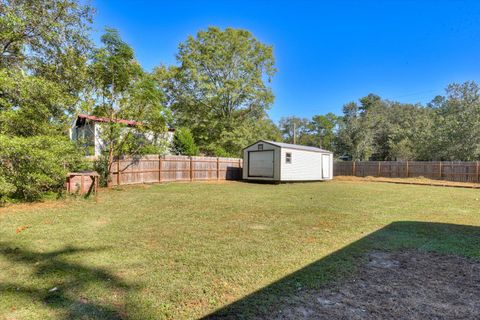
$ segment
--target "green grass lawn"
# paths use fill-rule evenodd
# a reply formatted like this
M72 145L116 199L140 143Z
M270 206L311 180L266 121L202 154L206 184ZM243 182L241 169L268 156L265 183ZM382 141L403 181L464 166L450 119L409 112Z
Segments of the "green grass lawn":
M300 288L313 287L341 278L353 272L366 251L374 249L393 250L403 248L413 248L466 256L480 259L480 190L419 186L333 181L334 182L272 185L234 182L224 183L178 183L131 187L120 190L102 190L97 203L92 200L68 200L41 204L12 206L0 210L0 319L189 319L202 317L219 310L215 315L243 317L270 311L279 297Z

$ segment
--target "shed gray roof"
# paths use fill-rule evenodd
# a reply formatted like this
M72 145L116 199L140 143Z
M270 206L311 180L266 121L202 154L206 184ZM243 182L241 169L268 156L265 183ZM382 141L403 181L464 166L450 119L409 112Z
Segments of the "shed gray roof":
M273 145L277 146L281 148L295 149L308 151L326 153L333 153L330 151L315 147L301 145L278 142L266 140L260 140L255 143L251 145L253 145L260 142L264 142Z

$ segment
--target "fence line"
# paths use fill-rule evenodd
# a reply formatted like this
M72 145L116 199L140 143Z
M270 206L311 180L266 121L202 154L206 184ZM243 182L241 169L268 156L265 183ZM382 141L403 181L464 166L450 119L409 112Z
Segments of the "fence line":
M432 179L462 182L480 183L480 162L444 161L353 161L339 161L334 163L334 175L355 176L364 177L368 176L400 178L419 177L423 177Z
M205 157L171 156L148 155L141 158L125 159L116 160L113 164L113 171L110 176L112 185L119 185L175 181L240 180L242 175L242 159L237 158Z
M243 161L239 158L168 156L148 155L141 158L127 159L121 159L113 163L113 171L110 176L112 185L119 185L176 181L241 180ZM336 161L334 165L334 176L350 176L367 177L365 176L400 178L421 177L433 179L461 182L480 183L480 162L442 161Z

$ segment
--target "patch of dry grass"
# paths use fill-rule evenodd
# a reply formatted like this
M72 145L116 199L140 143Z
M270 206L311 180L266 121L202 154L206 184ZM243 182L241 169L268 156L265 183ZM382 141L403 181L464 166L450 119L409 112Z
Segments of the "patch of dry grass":
M410 184L414 184L432 186L464 187L468 188L471 187L476 188L480 188L480 184L476 183L460 182L441 180L430 179L422 177L402 178L377 177L369 176L365 177L347 176L336 176L335 179L337 181L364 182L385 182L389 183Z

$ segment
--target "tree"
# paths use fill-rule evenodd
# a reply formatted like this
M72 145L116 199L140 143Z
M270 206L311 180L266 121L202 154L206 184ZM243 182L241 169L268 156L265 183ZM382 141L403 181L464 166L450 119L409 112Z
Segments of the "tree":
M0 0L0 119L4 124L0 130L5 134L29 136L40 134L53 134L65 130L69 116L75 111L81 100L81 95L87 83L86 62L92 45L88 36L93 11L91 7L72 0L34 0L30 1L14 0Z
M478 84L474 82L466 82L462 84L452 84L447 87L445 97L437 97L431 104L435 109L437 116L435 123L434 142L436 146L435 154L437 159L448 160L458 160L471 161L480 159L480 88Z
M337 124L338 118L334 113L329 113L325 115L316 115L312 117L312 119L308 125L309 134L313 136L313 146L329 150L333 150L333 146L335 135L334 130Z
M38 77L18 72L14 70L0 69L0 134L25 137L39 135L47 135L64 134L68 116L68 111L73 111L68 107L74 104L74 98L66 94L57 83Z
M430 108L425 108L421 105L405 104L397 102L385 101L382 106L371 110L368 116L372 124L374 151L373 159L380 160L406 160L421 159L429 153L428 149L431 144L431 134L433 127L433 122L434 115Z
M18 66L22 67L27 66L32 67L45 64L52 65L71 50L82 53L90 47L90 40L88 36L89 27L92 21L93 9L88 5L82 4L74 0L33 0L29 1L19 0L0 0L0 67L4 68Z
M177 154L182 155L193 156L197 156L199 153L199 149L194 140L194 138L189 128L177 128L174 135L173 140L173 151Z
M349 155L354 159L361 160L411 160L415 159L430 160L432 156L432 132L435 115L430 107L426 108L420 105L406 104L385 100L374 94L370 94L360 99L361 105L351 103L344 106L344 115L339 121L339 128L335 143L337 153Z
M166 86L168 90L169 102L175 114L177 125L187 127L191 129L200 148L208 153L215 153L215 150L223 150L229 154L236 153L221 137L235 130L239 131L253 119L260 119L266 116L266 110L270 108L274 98L272 91L267 85L275 73L273 52L272 47L264 44L257 40L249 31L229 28L222 30L211 26L207 31L199 31L195 37L190 37L184 42L180 44L177 59L179 66L174 68L159 68L156 72L163 81L166 72L171 74L170 85Z
M241 156L241 152L244 147L259 140L281 141L282 139L281 132L269 118L264 117L259 119L250 119L237 126L232 130L223 132L220 137L218 147L212 152L218 156L234 156L236 157Z
M294 116L290 116L288 117L282 117L279 122L279 127L281 131L284 141L288 143L304 144L308 144L306 140L309 140L308 133L308 129L309 120L305 118L301 118Z
M116 30L107 28L101 39L103 47L96 50L92 60L91 74L95 84L94 94L97 98L96 104L93 111L95 115L106 117L110 120L101 131L101 136L106 145L106 153L101 161L105 166L105 170L108 178L115 157L127 155L137 155L152 150L146 135L153 133L158 139L165 133L170 116L169 112L163 105L163 94L157 83L151 75L145 73L135 59L133 49L121 39ZM128 128L117 120L130 119L137 121L135 128Z
M336 140L337 150L337 154L344 155L349 155L354 160L368 160L373 152L372 139L372 133L367 118L361 116L360 108L354 101L343 106L343 117L339 118L339 123L338 136Z
M88 81L86 64L92 45L89 36L90 26L92 22L93 10L89 5L81 4L77 1L71 0L54 0L50 1L42 0L23 1L19 0L0 0L0 68L5 68L11 71L16 70L21 70L34 76L56 83L66 94L78 99L78 95L83 89Z
M72 0L0 0L0 202L9 196L27 200L39 199L44 192L62 190L66 171L79 169L80 155L71 142L66 138L66 131L71 116L82 102L83 95L89 83L87 76L87 61L92 46L88 33L91 24L92 12L91 7Z
M370 109L377 106L381 105L382 101L381 97L375 94L371 93L366 96L360 99L359 98L360 103L359 110L364 113L365 113Z

